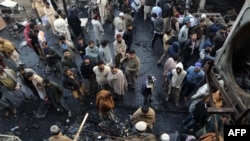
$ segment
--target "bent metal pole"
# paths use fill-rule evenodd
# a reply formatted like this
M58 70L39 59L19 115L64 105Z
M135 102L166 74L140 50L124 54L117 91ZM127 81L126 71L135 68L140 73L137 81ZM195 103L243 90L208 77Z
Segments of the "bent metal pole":
M76 135L74 139L74 141L77 141L79 136L84 124L85 124L87 118L89 114L87 113L86 113L84 118L80 126Z

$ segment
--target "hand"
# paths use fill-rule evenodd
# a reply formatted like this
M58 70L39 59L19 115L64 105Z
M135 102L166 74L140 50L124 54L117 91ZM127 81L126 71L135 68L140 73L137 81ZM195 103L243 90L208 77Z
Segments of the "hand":
M48 97L45 97L44 100L46 103L48 101Z
M20 89L20 85L16 85L15 89L18 90Z
M46 58L49 58L50 56L51 55L46 55Z

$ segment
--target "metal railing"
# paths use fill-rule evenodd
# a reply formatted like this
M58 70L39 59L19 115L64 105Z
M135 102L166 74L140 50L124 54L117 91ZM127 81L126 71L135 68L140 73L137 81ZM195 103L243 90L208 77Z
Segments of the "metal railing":
M22 141L19 137L12 135L8 135L0 134L0 141Z

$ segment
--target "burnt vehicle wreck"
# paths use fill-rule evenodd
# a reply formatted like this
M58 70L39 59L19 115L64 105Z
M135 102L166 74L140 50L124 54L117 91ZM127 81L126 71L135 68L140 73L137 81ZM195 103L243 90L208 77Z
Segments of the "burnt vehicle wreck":
M223 97L225 101L226 105L226 109L221 109L221 112L230 112L231 117L235 124L249 124L250 122L250 62L250 49L249 51L250 43L250 38L249 34L250 28L250 0L246 0L233 26L232 30L228 36L215 61L214 66L224 81L226 88L225 90L222 90ZM207 71L208 75L210 75L212 80L216 81L213 75L213 72Z

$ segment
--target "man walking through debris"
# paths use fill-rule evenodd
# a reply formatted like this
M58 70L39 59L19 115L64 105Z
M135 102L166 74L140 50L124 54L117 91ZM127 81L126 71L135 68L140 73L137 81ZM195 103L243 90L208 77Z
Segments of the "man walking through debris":
M134 126L138 121L143 121L147 123L147 127L151 129L152 129L155 122L155 113L154 109L153 109L147 105L143 105L143 106L137 109L133 114L131 118L131 121Z
M101 127L110 127L115 120L115 115L113 110L115 105L114 104L113 98L110 92L111 91L106 90L102 90L98 92L96 96L96 105L98 108L99 112L99 116L101 123L97 124Z
M7 100L9 100L12 105L12 110L15 115L17 113L17 109L23 101L30 99L30 96L27 95L24 87L21 82L17 80L16 74L13 70L9 69L4 69L4 68L0 66L0 84L5 87L1 88L3 89L8 93L5 95ZM7 111L5 114L6 115L8 115Z
M73 141L73 140L66 136L62 134L61 130L57 125L53 125L50 127L51 137L49 137L48 141Z
M49 100L53 107L59 112L63 110L62 108L63 108L68 111L68 116L71 117L71 111L68 106L66 102L63 97L63 91L61 87L56 83L52 81L51 81L48 79L44 79L43 81L43 85L47 94Z
M64 69L63 86L65 88L72 91L71 92L71 93L75 99L76 99L80 102L82 102L82 96L84 95L88 95L88 92L85 86L83 85L81 79L80 81L76 74L76 73L72 71L73 70L68 67L65 67Z

